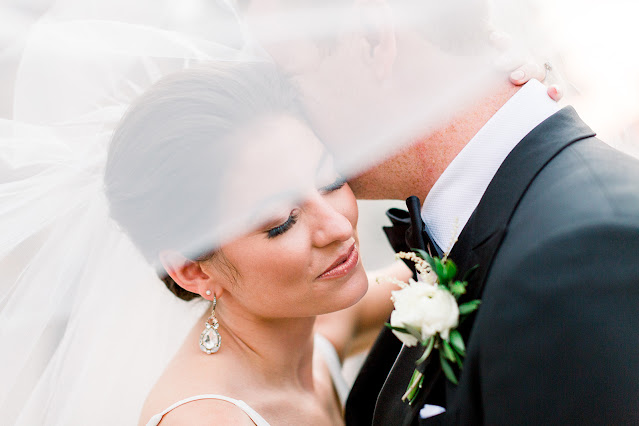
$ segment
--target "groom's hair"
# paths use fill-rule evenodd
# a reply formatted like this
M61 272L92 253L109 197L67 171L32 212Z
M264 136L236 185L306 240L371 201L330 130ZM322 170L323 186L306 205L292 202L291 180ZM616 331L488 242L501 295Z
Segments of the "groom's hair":
M387 0L388 5L396 12L401 12L404 17L408 17L409 22L400 20L400 25L404 25L416 30L428 41L442 49L456 54L471 53L488 45L488 35L491 28L491 4L489 0ZM355 0L325 0L320 3L314 0L282 0L283 7L292 9L303 8L307 5L311 7L329 7L334 5L348 7ZM258 0L235 0L241 12L246 12L252 3ZM330 45L330 37L323 37L321 43ZM338 42L334 38L333 43Z
M161 79L133 103L115 130L110 144L104 179L105 189L112 216L157 271L169 289L180 298L188 300L198 296L179 287L162 269L158 256L162 250L175 249L194 261L212 257L217 248L206 234L222 222L221 218L231 206L223 206L221 200L229 181L238 171L233 168L235 154L241 151L248 142L241 132L259 124L270 117L286 115L305 121L295 88L277 70L273 64L265 62L218 62L204 68L184 70Z
M446 51L459 54L470 53L488 45L491 19L491 5L489 0L389 0L389 4L395 4L400 8L405 8L407 14L415 13L419 18L415 20L415 29L428 41Z

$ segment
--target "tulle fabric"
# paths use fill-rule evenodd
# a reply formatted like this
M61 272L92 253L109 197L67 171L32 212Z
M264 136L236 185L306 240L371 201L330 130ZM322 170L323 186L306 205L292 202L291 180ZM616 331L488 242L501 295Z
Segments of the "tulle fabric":
M0 414L3 424L34 425L136 424L147 393L187 333L208 306L204 301L183 302L172 295L111 217L103 190L103 171L112 130L134 98L164 75L210 60L255 60L242 43L241 30L236 24L234 40L223 44L180 30L168 2L147 1L128 6L123 2L57 2L29 33L15 81L13 120L0 120L0 266L2 274L0 289L0 333L3 348L0 352ZM225 7L225 17L233 10Z
M130 424L136 420L146 393L195 320L207 307L205 303L184 303L166 291L155 273L108 215L108 209L101 189L104 148L94 144L73 146L59 139L47 129L21 126L11 129L11 123L1 122L3 160L14 167L3 170L0 198L2 202L2 279L0 321L3 349L0 353L1 374L0 409L7 424L31 425L36 424Z
M279 62L300 61L299 43L318 42L330 53L340 37L354 37L361 27L347 27L343 17L353 13L351 2L308 2L282 16L268 15L259 23L243 21L234 1L110 0L59 0L52 3L48 13L33 25L26 39L14 87L13 120L0 120L0 372L0 417L5 424L36 425L135 424L145 397L188 330L207 307L207 302L182 302L169 293L131 241L110 218L102 182L107 151L113 130L133 100L160 78L177 71L215 61L272 61L261 44L281 43ZM371 97L354 87L351 93L336 92L333 113L337 123L331 134L320 134L333 148L337 165L347 178L402 147L400 141L414 141L416 129L436 128L451 113L473 101L482 88L505 75L494 72L495 52L486 46L458 63L427 64L428 75L409 83L399 99L389 96ZM525 27L533 30L518 40L535 48L555 40L560 48L537 49L537 60L544 63L544 53L553 58L570 48L560 31L550 32L547 25L561 27L561 22L540 19L555 14L542 2L527 2L530 7L542 5L540 13L520 16L520 11L508 12L507 2L495 2L493 7L514 32ZM446 8L447 2L403 1L394 11L394 28L444 28L449 21L458 25L474 13L473 7ZM249 229L268 215L263 203L245 197L227 201L232 214L205 237L213 245ZM298 167L285 179L274 179L273 198L284 204L302 196L308 176ZM335 70L335 76L310 88L322 92L335 90L330 83L357 75L358 70ZM273 169L258 167L239 170L249 182L273 177ZM346 100L361 97L366 108L342 109ZM622 68L630 80L639 66ZM307 65L318 59L309 53L300 63ZM594 11L590 5L578 4L583 10ZM293 52L285 50L291 40Z

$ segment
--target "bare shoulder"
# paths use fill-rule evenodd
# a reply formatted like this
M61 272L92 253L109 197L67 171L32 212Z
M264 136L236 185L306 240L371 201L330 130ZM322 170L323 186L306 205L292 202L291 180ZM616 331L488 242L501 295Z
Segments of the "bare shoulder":
M254 426L253 422L248 415L243 410L231 403L223 400L209 399L203 399L190 402L177 407L165 415L160 424L162 426L203 426L224 425L229 424L241 426Z

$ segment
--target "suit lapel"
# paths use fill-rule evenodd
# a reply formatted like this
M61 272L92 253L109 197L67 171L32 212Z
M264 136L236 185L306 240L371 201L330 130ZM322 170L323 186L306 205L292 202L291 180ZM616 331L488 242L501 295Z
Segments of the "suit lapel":
M511 152L501 166L485 192L478 206L461 233L450 254L450 258L457 263L460 273L479 265L469 279L468 292L460 299L460 303L480 297L494 257L507 231L509 222L522 197L539 172L560 152L572 143L596 135L580 119L572 107L566 107L543 122L530 132ZM441 369L436 357L432 357L424 363L425 382L422 391L412 406L400 401L422 349L418 347L411 348L403 347L392 368L377 401L374 424L397 424L397 419L403 419L402 424L410 424L427 401L431 402L443 392ZM468 343L474 319L474 314L460 326L460 331ZM445 386L451 392L455 392L455 386Z
M596 135L589 127L582 122L572 107L565 107L532 130L512 151L498 170L483 196L474 214L471 232L472 236L473 248L483 244L500 227L508 223L524 193L544 166L565 148L575 142Z
M470 281L469 291L461 301L470 300L479 297L495 253L499 247L507 230L508 225L522 197L539 172L558 154L569 145L578 141L596 135L589 127L582 122L573 107L566 107L543 122L530 132L512 151L499 168L459 238L450 255L452 260L463 259L459 264L459 271L464 271L478 264L478 268Z

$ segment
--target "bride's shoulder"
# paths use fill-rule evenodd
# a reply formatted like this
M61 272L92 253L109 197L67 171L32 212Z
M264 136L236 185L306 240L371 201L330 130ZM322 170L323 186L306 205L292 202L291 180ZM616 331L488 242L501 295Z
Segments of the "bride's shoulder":
M249 416L241 409L237 406L224 400L212 399L208 398L195 400L181 405L173 409L162 417L161 426L202 426L228 424L243 426L244 425L251 426L255 425Z
M152 390L144 404L139 421L139 426L174 425L174 426L189 425L199 426L224 424L243 425L254 425L246 411L251 411L243 401L228 397L223 394L216 394L204 393L204 388L186 386L182 386L177 382L174 390L169 386L157 386Z
M196 354L192 354L188 351L181 350L175 356L164 371L149 393L142 409L139 424L145 426L152 417L160 414L174 406L162 419L161 425L171 424L180 425L183 418L186 424L201 425L208 424L201 421L209 416L239 416L243 414L241 409L227 401L210 398L211 394L227 395L235 393L233 389L228 387L222 371L232 372L233 368L220 357L204 360ZM202 396L202 399L193 399L197 396ZM199 422L192 421L199 418Z

